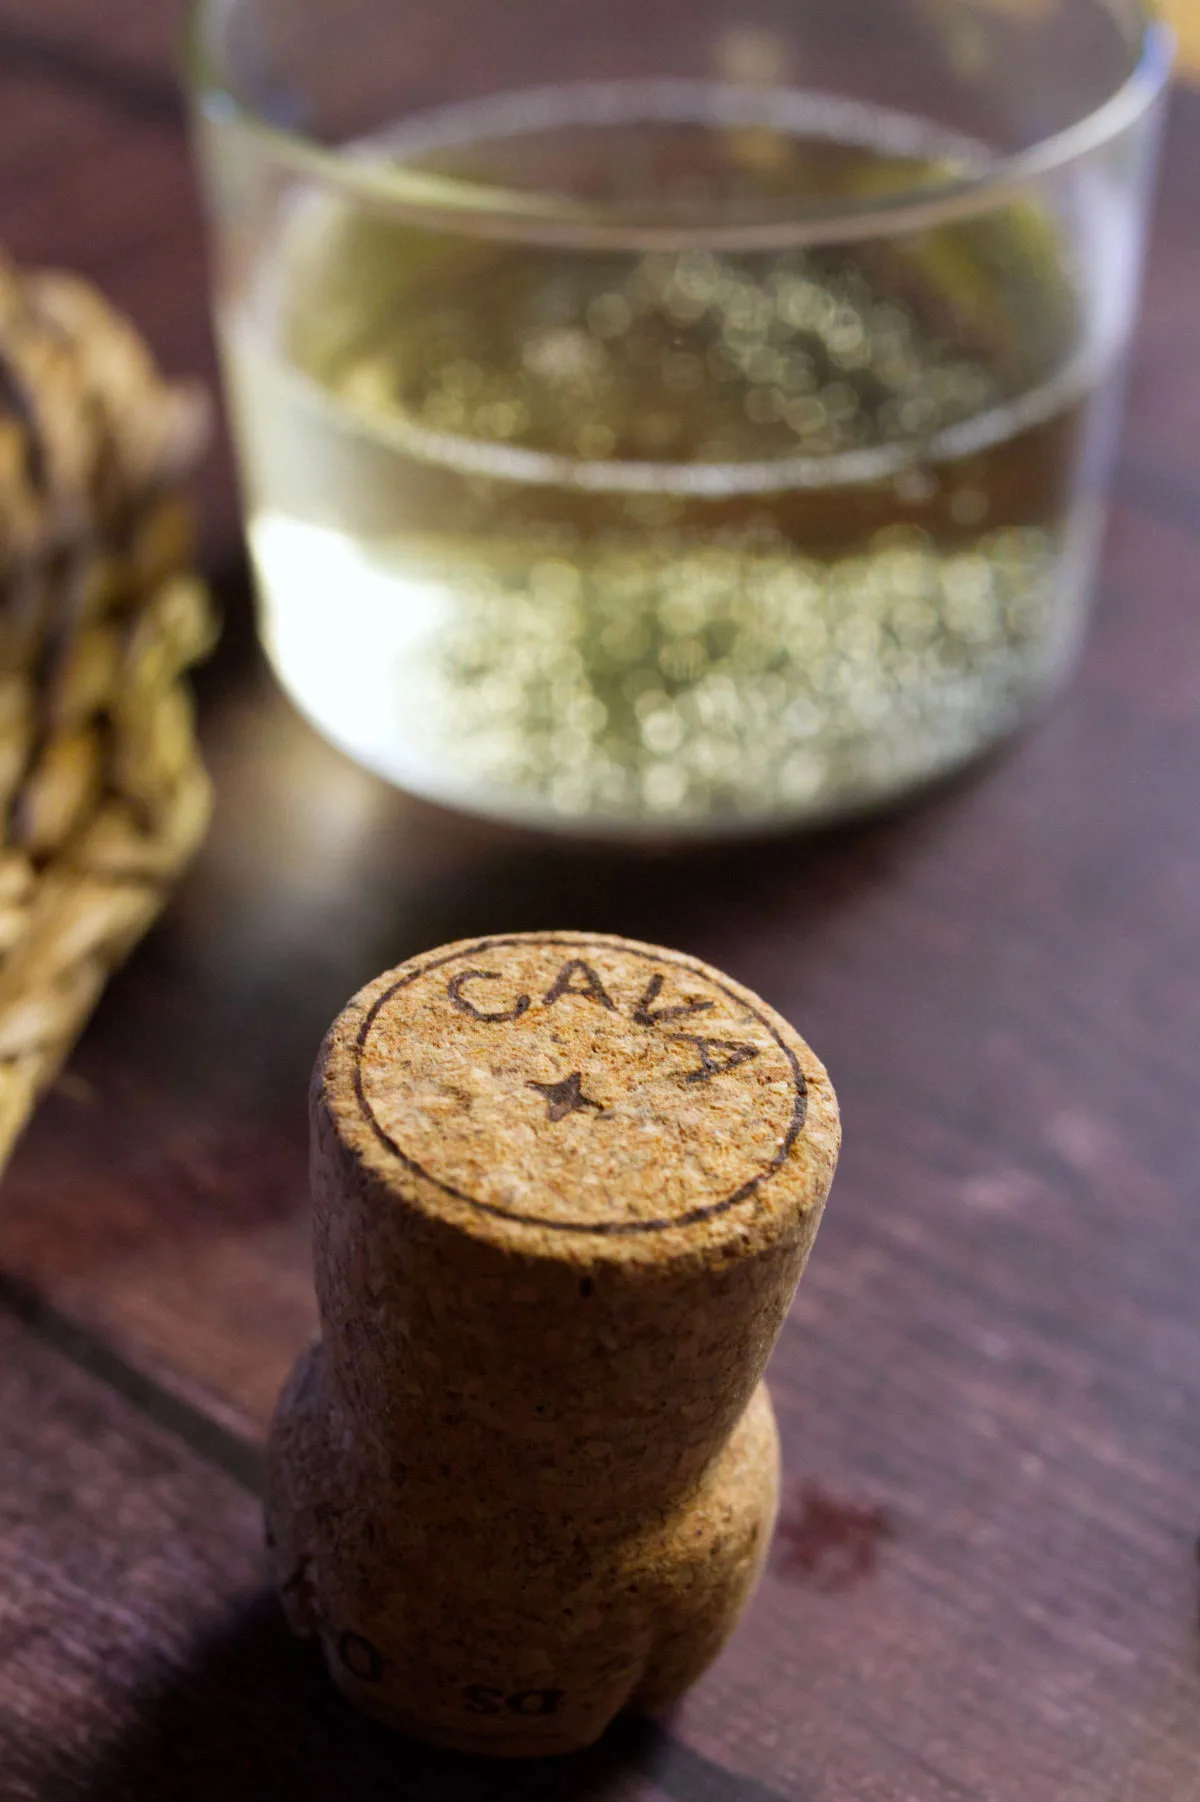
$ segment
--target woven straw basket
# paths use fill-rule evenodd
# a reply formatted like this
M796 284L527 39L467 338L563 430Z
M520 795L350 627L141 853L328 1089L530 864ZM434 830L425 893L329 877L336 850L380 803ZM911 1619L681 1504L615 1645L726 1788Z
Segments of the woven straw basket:
M200 389L164 384L137 332L82 280L56 272L22 274L0 258L0 811L0 1167L36 1101L73 1044L110 974L154 920L174 879L202 838L210 808L210 786L196 751L192 703L181 672L211 647L215 629L208 595L190 569L191 519L179 488L207 439L208 408Z

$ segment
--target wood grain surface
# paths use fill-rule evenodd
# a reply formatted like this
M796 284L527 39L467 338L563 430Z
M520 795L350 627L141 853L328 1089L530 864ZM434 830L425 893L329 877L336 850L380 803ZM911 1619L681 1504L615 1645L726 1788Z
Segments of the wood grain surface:
M671 859L590 854L455 820L387 790L318 741L278 693L254 651L227 462L215 460L206 484L207 554L229 613L226 643L202 681L205 739L220 798L210 843L165 920L108 994L72 1066L35 1121L0 1194L0 1802L393 1798L488 1802L1196 1802L1200 1795L1197 1533L1200 1529L1200 1251L1196 1215L1200 898L1200 367L1194 295L1200 290L1200 95L1175 95L1097 625L1080 676L1058 704L1005 754L909 812L814 839ZM772 1571L743 1632L670 1724L628 1723L587 1759L503 1770L432 1755L361 1726L286 1639L260 1579L256 1501L258 1446L280 1377L314 1326L307 1254L305 1082L323 1028L362 980L431 944L471 933L559 925L672 942L731 971L796 1022L831 1068L845 1115L846 1151L820 1240L772 1369L790 1491ZM83 267L134 313L172 369L211 368L199 223L170 75L173 11L139 0L103 17L77 0L0 0L0 236L20 257Z

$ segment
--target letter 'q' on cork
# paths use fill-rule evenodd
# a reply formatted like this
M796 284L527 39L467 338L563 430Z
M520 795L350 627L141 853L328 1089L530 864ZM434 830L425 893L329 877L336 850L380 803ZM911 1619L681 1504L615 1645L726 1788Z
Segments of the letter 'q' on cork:
M749 991L690 956L617 938L563 932L497 937L445 947L388 972L359 993L334 1023L319 1055L312 1091L312 1177L321 1340L299 1363L282 1395L270 1447L268 1543L289 1619L297 1633L319 1636L333 1678L353 1703L399 1729L450 1748L510 1756L559 1753L591 1743L622 1708L661 1709L695 1680L725 1642L765 1560L777 1506L779 1445L762 1373L814 1239L840 1146L836 1100L824 1069L796 1031Z

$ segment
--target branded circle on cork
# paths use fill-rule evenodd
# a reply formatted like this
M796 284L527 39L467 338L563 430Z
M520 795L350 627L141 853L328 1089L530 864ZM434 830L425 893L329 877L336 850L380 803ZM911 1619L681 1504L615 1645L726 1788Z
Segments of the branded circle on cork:
M497 937L444 947L380 977L351 1001L322 1045L312 1088L313 1251L323 1338L298 1364L280 1402L271 1441L267 1539L293 1629L320 1637L335 1681L357 1705L405 1731L450 1747L505 1755L556 1754L592 1742L620 1709L664 1707L701 1674L730 1633L763 1567L777 1506L779 1447L762 1371L811 1247L840 1143L836 1102L825 1071L796 1031L749 991L690 956L621 939L560 932Z

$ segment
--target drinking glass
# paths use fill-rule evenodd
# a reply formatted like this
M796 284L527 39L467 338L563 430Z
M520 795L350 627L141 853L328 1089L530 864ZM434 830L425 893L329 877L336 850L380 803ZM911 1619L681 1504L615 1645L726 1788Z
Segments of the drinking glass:
M201 0L193 18L191 75L198 151L210 203L217 313L266 648L281 682L314 725L361 762L419 794L476 813L606 835L697 836L826 820L897 796L958 766L1015 728L1068 671L1086 620L1171 40L1136 0L342 0Z

